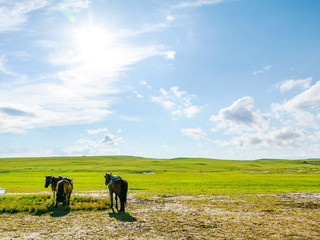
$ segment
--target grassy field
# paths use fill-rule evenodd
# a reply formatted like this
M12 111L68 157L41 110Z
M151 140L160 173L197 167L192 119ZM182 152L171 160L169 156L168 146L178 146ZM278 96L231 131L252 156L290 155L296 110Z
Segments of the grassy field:
M281 160L238 161L182 158L174 159L152 159L133 157L118 156L116 157L80 157L34 158L0 159L0 188L6 188L8 194L0 197L0 239L171 239L320 239L319 223L320 225L320 159L287 161ZM51 189L44 189L45 175L65 175L74 179L74 188L70 207L53 208ZM104 181L105 172L119 175L128 180L129 186L128 200L125 213L118 213L115 209L111 210L108 194Z
M74 179L74 191L102 190L107 188L104 184L104 172L120 175L129 181L129 190L151 195L164 194L230 194L235 192L240 193L273 193L296 192L320 192L320 159L306 160L273 160L239 161L185 158L169 159L154 159L120 156L111 156L109 157L70 157L48 158L32 158L0 159L0 188L6 188L8 193L25 192L36 192L45 191L44 184L44 175L64 175Z

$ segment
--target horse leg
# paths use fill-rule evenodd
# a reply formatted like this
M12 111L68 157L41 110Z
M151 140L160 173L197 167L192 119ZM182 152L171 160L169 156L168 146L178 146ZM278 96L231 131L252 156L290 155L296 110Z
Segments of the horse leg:
M53 191L53 196L52 205L54 205L55 201L55 196Z
M124 212L125 210L125 205L124 200L120 198L120 206L121 204L120 212Z
M110 192L110 201L111 203L110 208L113 208L113 192Z
M71 192L69 192L68 197L68 205L69 207L70 203Z
M117 211L118 209L118 195L119 194L115 193L116 207Z

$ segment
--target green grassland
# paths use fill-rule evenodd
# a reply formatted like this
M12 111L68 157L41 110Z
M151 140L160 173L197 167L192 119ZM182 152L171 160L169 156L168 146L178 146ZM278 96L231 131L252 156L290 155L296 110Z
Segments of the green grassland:
M37 215L43 215L41 214L51 213L52 216L62 214L66 214L66 210L78 211L98 211L105 210L110 208L110 204L101 198L86 197L80 196L74 196L72 199L72 205L68 208L55 208L52 201L52 196L48 194L36 194L32 195L14 195L4 196L0 197L0 213L15 213L22 212L31 213Z
M129 191L153 195L176 194L222 194L245 193L273 193L296 192L320 192L320 159L304 160L271 160L239 161L193 158L159 159L119 156L112 156L100 157L63 157L41 158L14 158L0 159L0 188L6 188L8 193L31 192L38 192L51 190L44 188L45 175L64 175L74 179L74 192L106 189L104 182L104 176L105 172L121 176L129 182Z

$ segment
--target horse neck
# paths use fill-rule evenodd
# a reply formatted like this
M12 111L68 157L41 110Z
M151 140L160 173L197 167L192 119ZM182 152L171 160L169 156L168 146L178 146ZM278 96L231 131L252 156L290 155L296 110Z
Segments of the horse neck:
M58 181L59 181L59 178L53 177L52 180L52 187L55 187L56 186Z

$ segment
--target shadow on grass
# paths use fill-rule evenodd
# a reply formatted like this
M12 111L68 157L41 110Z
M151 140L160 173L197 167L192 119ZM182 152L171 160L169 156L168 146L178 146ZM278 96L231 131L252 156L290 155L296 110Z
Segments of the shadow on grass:
M137 221L137 219L129 214L130 213L124 212L116 212L112 209L113 212L111 213L109 213L109 217L115 218L120 221L125 222L133 222Z

